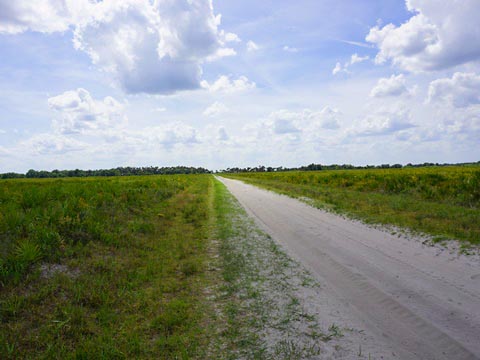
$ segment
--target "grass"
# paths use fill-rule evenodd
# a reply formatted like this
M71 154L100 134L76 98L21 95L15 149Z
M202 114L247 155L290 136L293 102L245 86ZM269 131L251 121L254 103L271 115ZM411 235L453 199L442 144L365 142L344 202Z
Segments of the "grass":
M480 168L476 166L454 166L450 167L356 170L328 171L252 173L226 174L222 176L239 179L249 183L295 197L311 199L316 206L364 220L368 223L393 225L433 235L436 239L453 238L462 241L465 246L480 245Z
M209 281L205 270L210 230L211 202L213 179L210 175L166 176L47 180L9 180L0 182L0 353L2 358L40 358L76 359L99 358L117 359L142 358L203 358L208 341L209 317L212 312L204 300L203 292Z

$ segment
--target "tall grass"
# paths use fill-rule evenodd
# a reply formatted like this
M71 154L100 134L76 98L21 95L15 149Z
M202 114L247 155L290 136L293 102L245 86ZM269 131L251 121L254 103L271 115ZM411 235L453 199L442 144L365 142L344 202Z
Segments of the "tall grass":
M315 200L318 206L349 214L372 223L391 224L406 227L435 235L437 239L452 237L474 244L480 244L480 168L476 166L454 166L450 167L354 170L332 171L253 173L225 175L287 194L300 197L305 196Z
M204 315L202 291L206 281L204 274L210 210L209 202L213 181L210 175L162 176L44 180L7 180L0 183L0 358L180 358L201 357L206 337L201 325Z

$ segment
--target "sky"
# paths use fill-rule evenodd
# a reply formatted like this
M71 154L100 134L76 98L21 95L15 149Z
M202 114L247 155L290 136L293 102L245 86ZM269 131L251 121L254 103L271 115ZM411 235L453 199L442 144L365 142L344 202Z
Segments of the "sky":
M290 167L315 163L364 165L369 164L480 161L480 2L476 0L269 0L260 1L214 0L0 0L0 172L36 170L113 168L119 166L202 166L213 170L261 165Z

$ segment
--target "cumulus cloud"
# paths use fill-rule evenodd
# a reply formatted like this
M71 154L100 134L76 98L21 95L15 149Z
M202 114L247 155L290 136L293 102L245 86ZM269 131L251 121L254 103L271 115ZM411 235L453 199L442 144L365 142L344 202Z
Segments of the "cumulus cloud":
M86 52L94 64L111 75L127 93L149 93L168 94L178 91L200 88L202 70L200 65L205 61L213 61L222 57L236 55L235 49L225 47L227 43L240 41L239 37L235 34L219 30L220 16L214 16L212 0L160 0L156 1L144 0L106 0L100 1L78 0L41 0L37 1L17 0L0 2L0 32L19 33L29 30L49 33L73 28L75 48Z
M476 105L480 104L480 75L473 73L461 73L457 72L450 78L444 78L435 80L430 83L427 102L445 102L457 108L467 107L471 105Z
M116 151L138 153L160 148L169 150L179 146L189 146L200 143L197 130L191 126L178 121L164 123L160 126L151 126L136 130L130 130L122 129L108 133L107 134L108 147L115 148Z
M332 72L333 75L337 75L339 73L343 72L347 74L351 72L347 69L352 65L366 61L369 59L369 56L361 56L356 53L352 55L351 56L350 60L344 63L343 65L339 62L337 62Z
M38 0L34 2L27 0L16 0L14 1L4 1L0 2L0 33L15 34L21 33L27 31L33 31L45 33L62 32L68 30L70 26L80 21L90 13L91 5L88 0Z
M123 105L118 102L113 98L108 96L101 100L95 100L86 89L79 88L79 89L65 92L57 96L48 99L49 107L55 111L57 115L53 122L53 127L56 132L62 134L72 134L76 133L81 134L104 131L124 124L127 120L123 112Z
M237 34L229 32L224 32L226 31L222 30L220 32L220 38L221 38L223 43L234 42L241 42L241 40L239 36Z
M275 134L281 134L305 132L312 133L318 132L322 130L334 130L340 127L339 119L341 115L339 110L327 106L319 111L313 111L309 109L305 109L301 111L292 111L283 109L278 111L272 112L265 123L268 128L272 129Z
M295 110L282 109L277 111L272 112L265 118L254 124L248 124L244 127L244 131L247 135L247 141L255 144L262 143L274 143L281 148L286 145L288 151L292 151L291 145L296 148L302 144L336 143L341 134L340 125L341 112L337 109L327 106L318 111L313 111L309 109Z
M378 97L400 96L404 94L409 94L413 91L407 88L405 78L403 74L393 75L389 78L383 78L379 79L376 85L370 93L370 96L380 98Z
M372 27L365 40L378 46L379 51L376 57L375 62L380 64L390 61L395 65L403 69L413 72L436 70L451 67L480 59L480 27L477 16L480 12L480 3L476 0L456 0L440 2L436 0L406 0L407 9L415 14L406 22L399 26L391 24L382 27L378 26Z
M291 120L286 118L279 117L273 119L272 126L273 132L276 134L280 134L280 135L284 134L297 133L301 131L301 130L297 128Z
M59 155L74 151L80 151L87 148L88 144L60 134L42 133L33 136L30 138L20 143L20 147L24 152L40 155Z
M226 105L220 102L216 102L214 103L208 107L207 107L203 113L203 115L209 117L213 117L221 115L226 113L230 110L229 109Z
M224 57L234 56L237 54L235 50L232 48L219 48L215 53L211 55L206 58L206 61L211 62L218 60Z
M130 93L172 93L176 91L200 88L201 62L212 56L218 57L231 54L230 50L222 53L221 36L217 28L220 19L214 16L211 0L186 1L159 1L152 3L146 0L106 0L96 4L96 9L90 21L80 24L75 30L75 47L88 53L93 62L103 69L114 74L124 89Z
M360 56L356 53L352 55L349 64L352 65L358 63L360 63L369 60L369 56Z
M170 148L176 145L190 145L199 143L198 134L196 129L190 126L180 122L172 122L174 123L169 123L162 126L148 127L144 129L136 135L141 142L146 142L149 146L161 145L167 148Z
M247 42L246 47L247 45L247 50L248 52L252 52L256 51L260 49L259 46L253 41L251 40Z
M337 129L340 127L340 123L339 118L340 120L341 112L337 109L333 109L326 105L320 112L309 112L308 118L314 120L314 124L321 128L326 129Z
M382 108L368 115L350 131L353 135L360 136L380 136L393 134L402 130L412 128L416 126L412 123L411 114L406 108L390 109L382 109Z
M248 79L246 76L241 76L237 79L231 79L231 76L221 75L214 83L210 84L205 80L201 83L203 88L207 89L212 92L216 92L231 93L244 91L256 88L256 84Z

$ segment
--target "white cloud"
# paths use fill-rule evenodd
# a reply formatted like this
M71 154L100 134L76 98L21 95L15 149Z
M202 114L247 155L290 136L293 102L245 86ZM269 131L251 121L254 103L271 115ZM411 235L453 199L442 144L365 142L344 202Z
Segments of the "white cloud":
M113 74L128 93L172 93L176 91L199 88L201 73L201 62L210 57L216 58L232 54L232 50L222 50L220 33L217 28L219 19L214 16L211 0L183 1L157 1L153 3L146 0L107 0L98 3L90 21L80 24L75 30L75 48L85 51L96 65Z
M2 129L0 129L0 134L6 134L6 131Z
M184 123L177 121L164 123L160 126L151 126L136 130L130 130L122 129L117 131L113 131L107 134L108 143L107 148L113 149L122 153L129 152L133 154L147 151L158 148L171 149L177 146L190 146L199 143L198 134L196 129Z
M296 53L300 50L296 49L298 48L292 47L285 45L283 48L284 51L292 53Z
M403 69L414 72L436 70L451 67L480 59L480 24L477 17L480 12L480 2L476 0L457 0L447 1L427 0L406 0L408 10L415 14L406 22L398 27L392 24L382 27L378 26L372 27L365 40L376 45L380 51L376 57L376 62L381 64L391 60L393 64Z
M150 146L153 146L157 144L161 145L167 148L170 148L176 145L190 145L199 143L198 134L195 128L180 122L173 122L162 126L150 127L145 128L139 133L134 135L142 142L143 142Z
M231 42L241 42L241 41L240 37L236 34L234 33L226 32L223 30L221 30L220 33L220 37L224 43Z
M309 114L309 118L314 120L317 125L321 128L326 129L339 129L340 125L339 119L342 113L337 109L333 109L326 105L320 112L312 112Z
M406 108L402 107L396 109L386 108L381 108L371 113L364 118L350 130L350 133L356 136L380 136L393 134L402 130L408 129L417 126L413 124L411 114Z
M280 135L300 132L301 130L297 128L291 120L279 117L274 119L272 125L273 132L276 134L280 134Z
M232 48L219 48L215 53L211 55L206 58L206 61L211 62L216 61L224 57L234 56L237 54L236 51Z
M164 112L168 110L164 107L158 107L151 110L154 112Z
M337 62L332 72L333 75L336 75L342 72L347 73L345 74L350 74L350 71L347 69L352 65L366 61L369 59L369 56L360 56L356 53L352 55L351 56L350 60L344 63L344 65L343 65L339 62Z
M399 96L405 94L410 94L414 90L410 90L407 88L405 78L403 74L393 75L389 78L383 78L379 79L376 85L370 93L370 97L378 97Z
M298 126L301 119L301 113L294 112L287 110L283 109L270 113L270 114L264 124L268 128L275 134L279 135L297 133L301 132Z
M20 148L27 153L40 155L59 154L63 154L74 151L81 151L87 148L88 144L60 134L41 133L33 136L30 138L20 143Z
M238 36L218 29L221 16L214 16L212 0L160 0L156 1L144 0L106 0L100 1L78 0L42 0L36 1L17 0L0 2L0 33L20 33L28 30L48 33L73 29L75 48L86 52L94 64L103 70L112 74L117 83L128 93L150 93L167 94L179 91L200 88L202 70L200 65L205 61L211 61L236 54L234 49L224 47L225 43L241 41Z
M340 129L340 121L341 114L339 110L327 106L319 111L313 111L309 109L297 110L282 109L277 111L271 112L265 119L260 119L255 123L250 123L244 126L243 130L247 137L241 138L242 143L252 144L256 150L261 149L270 152L274 149L281 151L294 151L302 149L302 151L312 146L316 146L320 144L338 144L338 139L342 132Z
M232 80L230 76L222 75L217 79L214 83L210 84L206 81L202 81L202 87L212 92L218 92L231 93L244 91L256 88L256 84L248 79L246 76L241 76L237 79Z
M63 134L84 133L94 133L118 127L126 122L126 117L123 113L123 105L111 97L106 97L102 100L94 100L87 90L81 88L71 91L67 91L57 96L49 98L48 101L50 108L57 112L57 116L53 122L53 127L56 132Z
M221 115L226 113L230 110L227 106L220 102L215 102L207 108L205 110L202 115L209 117L213 117Z
M429 86L428 97L428 102L445 102L458 108L471 106L480 104L480 75L476 75L475 73L461 73L457 72L450 78L443 78L432 81Z
M340 126L339 119L341 115L339 110L327 106L319 111L313 111L309 109L305 109L300 111L292 111L284 109L277 111L271 113L265 123L266 127L272 129L275 134L284 134L305 132L311 134L323 131L324 130L337 130Z
M79 21L90 13L91 4L86 0L37 0L33 2L29 0L15 0L13 1L4 1L0 2L0 33L15 34L21 33L27 31L33 31L46 33L61 32L68 30L70 26Z
M332 74L335 75L336 75L341 72L346 72L346 69L343 68L340 62L337 62L335 66L332 71Z
M253 41L251 40L247 42L246 47L247 45L247 50L248 52L252 52L256 51L260 49L259 46Z
M351 56L350 63L348 64L352 65L354 64L363 62L368 60L369 58L369 56L360 56L356 53Z

